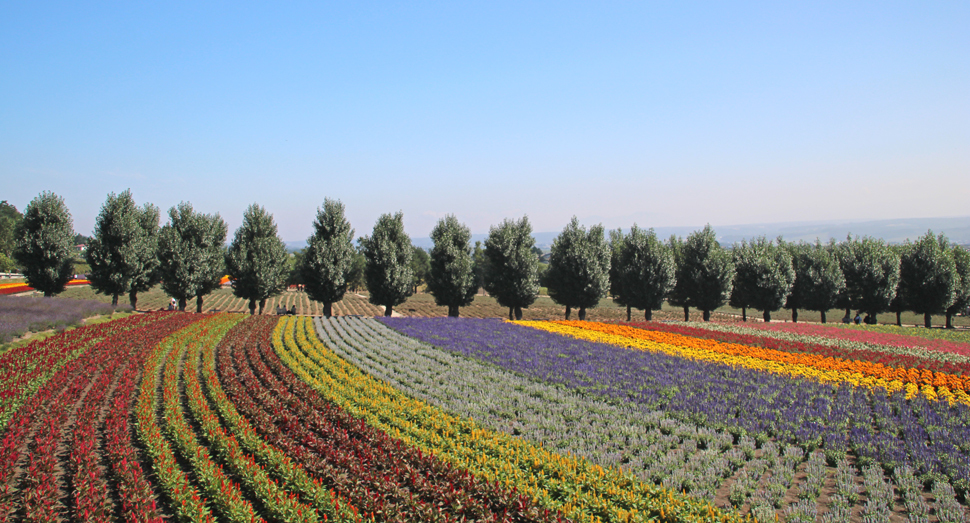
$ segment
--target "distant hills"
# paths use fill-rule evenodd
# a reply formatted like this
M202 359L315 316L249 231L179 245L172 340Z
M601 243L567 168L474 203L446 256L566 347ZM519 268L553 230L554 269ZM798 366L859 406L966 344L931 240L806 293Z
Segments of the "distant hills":
M837 241L844 240L849 233L855 236L870 236L882 239L889 243L900 243L918 238L930 230L937 234L944 233L954 243L970 245L970 216L951 218L919 218L861 221L825 221L732 225L714 225L720 244L727 246L748 239L763 236L773 239L781 235L787 241L796 241L814 242L818 237L823 243L833 238ZM678 227L658 227L653 229L662 239L673 235L684 237L704 226L682 226ZM559 231L534 233L537 245L544 250L548 250ZM428 249L434 245L429 237L412 239L414 245ZM306 241L286 242L289 250L297 250L306 246ZM473 234L472 243L485 240L488 234Z

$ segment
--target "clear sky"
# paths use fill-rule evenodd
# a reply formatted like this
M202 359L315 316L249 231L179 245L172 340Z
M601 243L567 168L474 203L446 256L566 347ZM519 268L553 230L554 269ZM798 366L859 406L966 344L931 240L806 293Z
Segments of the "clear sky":
M408 234L427 237L437 218L451 212L478 234L505 218L528 214L536 231L560 231L571 216L610 227L762 223L813 220L970 216L970 1L917 2L393 2L223 2L5 2L0 5L0 196L22 209L41 191L52 190L66 199L78 232L89 233L107 193L132 189L137 202L154 202L163 212L184 199L203 212L220 212L234 231L246 206L256 201L274 214L285 241L305 240L324 197L342 199L358 235L368 234L380 213L403 211Z

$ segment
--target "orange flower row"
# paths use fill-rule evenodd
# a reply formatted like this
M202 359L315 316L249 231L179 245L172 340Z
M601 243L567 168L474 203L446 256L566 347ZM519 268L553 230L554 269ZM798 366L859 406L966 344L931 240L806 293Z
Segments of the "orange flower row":
M558 324L624 337L704 350L735 356L752 357L787 364L809 366L819 369L855 373L891 381L895 380L920 386L945 387L951 390L970 391L970 380L962 376L923 369L890 367L879 363L821 356L812 354L794 353L691 337L678 334L654 331L620 325L580 321L557 321Z

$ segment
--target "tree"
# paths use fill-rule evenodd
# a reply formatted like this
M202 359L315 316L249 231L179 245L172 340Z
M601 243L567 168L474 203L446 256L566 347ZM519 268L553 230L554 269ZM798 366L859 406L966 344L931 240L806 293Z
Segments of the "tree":
M683 308L685 322L690 321L690 315L689 311L690 303L688 294L690 285L684 261L684 243L682 239L672 234L667 243L668 247L674 258L676 270L675 271L675 283L673 288L667 296L667 301L671 306Z
M90 267L88 278L93 289L99 293L112 296L112 305L117 305L119 296L127 293L134 309L137 302L137 292L150 289L157 281L158 272L157 251L158 209L148 203L143 209L136 206L129 189L119 195L109 194L96 220L94 234L85 251L85 258Z
M414 250L409 237L405 234L403 222L403 213L398 212L393 215L389 214L381 215L375 225L371 236L365 236L361 241L362 250L366 260L364 275L369 294L369 300L372 304L384 306L384 315L388 317L392 315L394 306L400 305L412 294L414 275L411 262Z
M730 254L723 249L717 241L715 231L708 225L700 231L696 231L688 236L683 248L684 276L686 280L686 293L689 304L701 310L705 321L709 321L711 312L724 304L729 297L734 274L734 270Z
M596 307L600 299L605 296L609 289L610 250L604 236L604 228L600 225L591 226L588 232L585 227L579 225L578 220L575 215L552 244L549 267L545 275L545 283L551 299L555 302L566 307L565 317L568 321L572 307L578 308L580 321L586 320L586 309Z
M931 328L933 314L944 314L955 298L959 278L948 240L944 235L934 236L931 230L921 237L905 252L900 261L900 277L899 288L904 297L908 309L924 316L924 327Z
M802 244L790 246L795 272L795 280L786 305L792 312L793 322L797 322L797 312L798 308L820 312L821 322L826 324L826 312L836 306L838 297L845 287L845 279L831 243L828 247L817 241L814 245Z
M473 269L473 263L470 244L471 234L467 226L459 222L455 216L449 215L439 220L431 235L434 245L430 254L430 270L427 279L428 290L434 297L437 305L448 307L448 317L459 317L459 307L471 305L478 288Z
M792 258L788 250L782 245L777 245L763 236L748 243L744 241L734 249L744 251L743 255L734 257L734 288L739 289L746 302L752 307L763 312L764 322L771 322L771 312L781 309L785 304L795 279L795 272L792 266Z
M874 322L877 314L887 310L896 294L900 276L900 256L882 241L868 237L852 239L850 235L836 250L846 283L844 305L848 316L853 308L871 315Z
M736 274L733 282L729 305L734 308L742 310L742 321L747 322L747 309L752 307L752 301L750 295L751 286L743 278L739 279L737 272L739 268L747 267L753 264L753 253L746 241L740 244L736 244L731 251L732 261L736 270Z
M351 280L356 251L353 244L354 231L345 217L345 207L340 201L327 198L324 202L323 208L318 208L314 225L314 233L307 240L308 245L303 254L300 266L300 270L307 294L310 299L324 303L324 315L328 318L332 316L332 304L343 299Z
M286 287L286 265L287 253L285 243L277 236L277 227L272 216L262 207L254 203L250 205L244 213L242 225L236 230L233 240L225 254L225 263L235 296L249 300L250 315L255 315L257 301L259 306L259 314L262 314L267 299L283 292Z
M509 308L509 319L522 320L522 308L528 308L535 300L538 293L538 260L531 250L535 243L527 216L524 216L520 221L505 219L498 227L492 226L485 242L484 254L486 261L484 278L486 291L493 295L501 306Z
M225 273L224 258L224 245L227 233L227 225L218 214L212 215L196 213L189 202L182 202L168 211L169 221L159 232L158 248L159 268L162 289L167 295L177 299L179 311L185 311L187 300L196 297L196 311L201 313L204 296L218 288L222 277Z
M416 294L420 286L427 283L429 274L431 269L429 253L425 249L412 245L413 251L410 264L414 276L413 283L413 289L412 294Z
M953 315L966 310L970 303L970 251L958 245L954 245L951 252L958 281L955 294L954 301L946 310L946 328L953 329L952 320Z
M73 276L75 248L71 240L74 235L72 219L63 199L52 192L44 191L29 203L15 232L16 246L12 254L15 261L21 266L28 285L44 293L44 297L51 297L61 292Z
M622 242L612 244L620 249L619 256L614 255L611 263L619 263L620 269L611 266L610 272L620 280L618 289L620 303L628 306L628 322L630 318L629 306L644 310L644 318L648 321L652 321L652 311L660 309L664 300L674 287L676 282L676 265L674 256L669 246L658 240L653 230L642 230L634 223L629 235L625 236ZM616 238L611 232L611 237Z
M11 256L16 246L16 239L15 232L23 217L16 207L4 200L0 202L0 255L7 257Z

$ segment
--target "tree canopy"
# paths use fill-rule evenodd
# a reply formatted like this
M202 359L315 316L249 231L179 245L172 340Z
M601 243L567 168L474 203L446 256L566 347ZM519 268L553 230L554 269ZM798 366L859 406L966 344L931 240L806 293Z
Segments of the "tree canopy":
M414 251L410 239L404 231L403 213L398 212L393 215L385 214L380 216L374 227L372 234L361 239L361 247L366 260L364 275L369 294L369 300L372 304L385 306L384 316L392 316L393 307L402 304L413 293L414 275L411 263Z
M899 291L905 308L924 315L924 324L927 328L931 327L931 315L936 314L944 314L955 298L955 293L960 282L956 267L948 241L944 235L934 236L931 230L921 237L902 253L900 264Z
M345 207L340 201L326 198L322 208L318 208L314 225L314 232L307 240L308 245L300 258L299 268L308 298L324 303L324 315L328 317L332 316L332 304L343 299L351 280L356 251L353 245L354 231L345 217Z
M545 283L551 299L555 302L566 307L565 319L569 319L571 308L579 308L579 320L586 320L586 309L596 307L600 299L606 295L609 289L610 249L604 235L604 228L600 225L594 225L588 230L579 224L578 219L574 216L552 243L549 267L545 274Z
M658 239L653 230L643 230L634 223L628 235L623 236L622 231L611 233L611 246L613 251L610 271L611 277L611 287L616 303L644 310L644 318L649 322L652 318L652 310L660 310L665 299L674 287L676 282L676 263L671 248ZM616 278L619 285L613 287L612 278Z
M836 306L838 297L845 287L845 279L835 253L834 243L826 246L817 241L814 245L808 244L791 245L789 249L792 254L793 264L795 271L795 280L786 305L793 313L793 321L797 321L797 310L802 309L820 312L822 324L826 322L826 312Z
M532 250L536 243L532 235L532 228L527 216L517 221L506 219L499 225L491 227L485 242L485 288L501 306L509 308L509 318L522 319L522 308L528 308L535 300L538 293L538 260Z
M45 297L50 297L62 292L65 286L73 278L75 247L72 241L74 235L72 218L63 199L52 192L44 191L29 203L15 232L16 245L12 254L14 259L22 269L28 285L44 293Z
M448 215L438 221L431 234L434 245L430 253L430 270L427 279L428 290L434 297L437 305L448 307L448 316L459 317L459 307L470 305L478 288L473 267L472 252L470 245L471 233L468 227L458 221L454 215Z
M249 206L244 213L242 225L236 230L233 240L225 254L225 263L227 272L232 283L234 295L249 301L250 313L254 315L258 301L260 315L262 314L267 299L284 291L286 287L287 273L286 261L288 256L285 243L279 238L273 216L260 206L254 203Z
M85 258L90 267L88 278L93 289L100 293L112 296L112 304L116 305L121 294L128 294L132 309L137 306L137 293L148 290L157 283L159 278L157 249L158 245L159 215L157 207L147 203L143 208L136 207L131 191L127 190L118 195L109 194L96 220L94 234L85 251Z
M201 312L202 298L217 288L224 273L224 247L227 231L227 225L218 214L213 215L196 213L189 202L182 202L168 211L169 222L160 229L158 245L158 255L160 264L161 286L165 293L178 301L179 310L185 310L187 300L195 297L197 302L197 311Z
M953 328L952 321L953 315L966 310L970 305L970 251L958 245L953 245L951 254L958 279L953 303L946 309L946 328Z
M847 240L839 245L836 251L846 282L844 297L841 301L847 309L855 309L870 314L874 317L879 313L887 310L896 294L900 276L900 255L883 241L868 237L852 239L850 235Z
M766 322L771 322L771 312L781 309L785 304L795 279L795 273L790 252L782 245L778 245L762 236L750 242L743 241L734 248L733 257L734 271L733 293L741 296L745 305L762 311Z
M734 269L730 253L724 250L717 241L713 228L709 225L689 235L683 246L682 271L678 275L678 282L683 275L684 281L684 291L688 304L701 310L705 321L710 321L710 312L725 304L730 295L734 273Z

